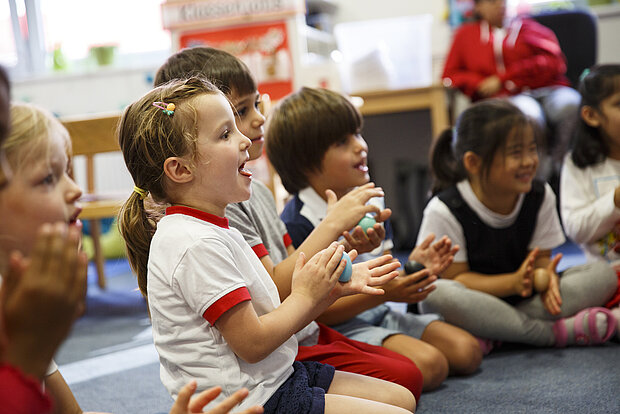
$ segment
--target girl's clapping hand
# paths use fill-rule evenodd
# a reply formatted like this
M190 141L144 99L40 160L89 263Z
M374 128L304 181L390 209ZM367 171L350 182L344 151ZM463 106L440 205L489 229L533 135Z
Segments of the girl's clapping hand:
M192 399L191 397L196 390L197 385L195 381L191 381L181 389L175 402L169 414L186 414L203 413L203 409L207 404L215 399L221 393L222 387L214 387L204 391L199 394ZM248 393L248 389L242 388L234 393L219 404L205 413L209 414L226 414L247 397ZM263 408L260 406L253 406L237 414L258 414L263 413Z
M541 293L541 297L544 306L550 314L557 315L561 313L561 308L562 300L559 287L559 278L556 272L556 268L563 254L556 254L546 268L549 275L549 285L546 291Z
M515 294L525 297L531 296L533 285L534 263L539 252L539 248L534 248L528 255L519 268L514 274L515 275L514 290Z
M385 284L398 276L398 270L400 266L400 262L396 259L395 261L391 255L387 254L365 262L353 264L353 269L350 281L346 283L339 283L334 290L336 295L343 296L355 294L359 293L373 295L380 295L384 294L384 290L376 287ZM357 252L353 249L349 254L352 261L357 257Z

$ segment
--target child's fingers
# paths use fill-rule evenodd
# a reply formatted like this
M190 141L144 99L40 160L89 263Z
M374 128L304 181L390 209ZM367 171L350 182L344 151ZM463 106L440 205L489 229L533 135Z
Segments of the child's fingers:
M371 277L376 278L393 271L397 271L401 266L400 262L396 261L390 261L389 262L372 268L370 272Z
M433 233L431 233L417 246L422 249L428 249L432 242L435 238L435 234Z
M19 281L23 274L24 270L23 261L23 257L19 251L12 251L9 257L9 267L7 273L3 276L2 285L2 294L0 297L3 300L11 295L15 290L19 283Z
M374 216L378 215L381 211L381 210L378 206L371 204L365 204L363 210L364 213L367 214L371 214L372 212L373 216Z
M63 250L63 255L62 272L60 272L59 277L62 277L70 283L74 283L77 277L78 263L78 258L79 252L78 248L79 238L78 230L75 228L69 228Z
M342 254L344 250L344 247L336 242L332 242L326 249L321 252L317 264L319 268L334 269L337 267L342 258Z
M36 274L41 274L41 277L48 275L43 272L44 265L45 267L48 263L49 255L48 248L51 242L52 234L52 224L45 223L41 227L38 232L35 243L30 255L30 261L29 266Z
M66 225L62 223L55 223L53 226L48 248L47 267L47 276L52 278L58 278L61 273L62 268L65 264L65 253L64 249L66 242Z
M78 299L78 306L76 310L76 317L78 317L84 312L85 308L85 302L87 287L87 276L88 260L86 254L83 252L79 252L77 258L77 263L75 273L75 279L72 288L73 288L71 293L72 297Z
M359 293L362 294L377 296L382 295L386 292L384 290L380 288L376 288L368 286L366 286L361 289Z
M325 192L328 208L328 209L335 204L338 200L336 195L335 192L330 189L326 189Z
M306 263L306 258L304 253L303 252L299 252L298 256L295 263L294 270L296 272L300 270Z
M197 381L193 380L188 383L182 387L178 394L177 398L171 410L170 414L186 414L187 412L186 407L188 407L191 397L195 391L197 386L196 382Z
M373 286L381 286L387 283L397 277L399 273L398 271L393 271L389 273L381 276L374 277L369 280L367 284L368 287Z
M208 411L208 414L226 414L247 397L248 391L246 388L242 388L234 393L219 404L214 408Z
M353 261L357 258L358 254L357 250L355 249L353 249L348 252L349 258Z
M391 209L387 208L384 209L379 212L381 213L376 214L374 218L375 218L376 222L379 223L386 221L391 215L392 213Z
M555 273L557 266L559 263L563 255L561 254L563 253L557 253L552 259L549 265L548 264L548 269L550 272L551 273Z

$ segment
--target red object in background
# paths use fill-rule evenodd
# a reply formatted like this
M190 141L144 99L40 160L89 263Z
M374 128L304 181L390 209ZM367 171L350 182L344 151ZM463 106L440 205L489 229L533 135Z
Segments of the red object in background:
M231 27L204 29L195 32L181 33L179 37L180 48L199 46L208 46L224 50L238 57L246 63L257 80L259 91L270 95L272 99L279 100L293 91L293 63L287 33L286 21L263 23Z

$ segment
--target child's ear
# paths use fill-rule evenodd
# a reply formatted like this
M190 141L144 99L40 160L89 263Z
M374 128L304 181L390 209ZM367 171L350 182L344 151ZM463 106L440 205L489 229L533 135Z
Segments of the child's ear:
M482 163L480 157L472 151L467 151L463 157L463 164L466 170L469 174L476 175L480 174Z
M585 104L581 109L580 112L581 117L586 124L591 127L597 128L601 125L600 115L598 111L594 108Z
M176 183L185 183L190 182L193 178L193 174L192 170L185 159L180 157L168 157L164 162L164 172L167 177L171 180Z

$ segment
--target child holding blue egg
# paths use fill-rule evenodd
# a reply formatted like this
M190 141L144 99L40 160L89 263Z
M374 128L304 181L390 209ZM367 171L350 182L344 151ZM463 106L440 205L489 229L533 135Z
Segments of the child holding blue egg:
M266 413L292 412L301 413L340 413L346 407L361 413L403 413L415 410L415 399L407 389L399 385L360 375L338 371L326 364L294 361L298 346L294 333L302 329L337 298L353 293L382 294L381 289L373 288L394 276L389 256L357 265L350 283L339 283L338 279L346 264L342 259L344 247L335 243L311 257L299 254L292 278L291 294L281 302L275 284L240 232L229 227L225 212L227 204L247 200L251 194L252 173L246 168L251 140L238 130L230 102L219 89L202 77L174 80L154 89L126 108L119 124L119 141L125 162L134 182L134 190L119 213L119 227L127 244L129 261L138 278L139 288L147 299L153 326L154 342L160 357L162 382L172 396L177 396L187 381L195 379L199 390L222 384L223 393L214 401L220 402L234 390L246 387L250 392L239 408L262 404ZM145 202L146 196L159 205L167 205L165 216L155 223L151 203ZM175 103L174 113L165 113L155 104Z
M291 294L292 276L299 255L310 257L328 246L365 216L371 213L376 220L381 221L389 216L390 210L380 210L366 201L384 193L370 182L338 200L331 191L330 213L299 248L295 249L277 210L272 194L268 188L258 180L252 180L252 193L248 200L230 204L225 208L230 227L239 231L276 284L281 302ZM155 85L160 85L177 78L184 78L189 74L200 73L212 80L224 91L234 107L236 127L253 142L248 151L250 161L257 159L263 154L265 116L263 115L264 107L254 78L245 64L238 58L222 50L204 46L199 46L181 50L173 55L158 69L155 79ZM323 324L312 321L303 329L295 334L298 342L296 361L315 361L328 364L339 370L386 380L404 386L418 399L422 390L423 381L421 372L412 361L397 353L384 348L353 340ZM358 252L370 251L380 244L384 236L383 228L378 224L374 230L368 230L368 238L360 227L356 227L348 241L343 242L347 252L353 248Z
M362 116L346 97L328 90L304 87L280 101L267 121L266 136L266 148L269 159L280 176L287 191L293 195L281 215L295 246L301 245L314 229L323 223L329 211L329 199L325 191L332 191L337 198L343 198L369 183L367 160L368 148L361 134ZM380 298L357 295L338 301L322 314L319 320L353 339L390 349L414 361L423 373L425 391L438 387L449 373L466 374L474 372L481 362L482 354L477 340L466 331L443 322L438 315L420 315L396 312L386 305L386 301L416 303L424 299L433 289L437 274L450 264L455 250L449 241L446 237L433 244L434 236L430 236L412 252L410 259L423 263L428 268L408 275L402 270L400 276L382 287L387 293ZM376 257L392 248L389 225L385 225L387 236L370 255ZM368 227L368 237L384 224L379 222L370 227L369 219L363 218L357 227L363 237L363 227ZM385 209L383 197L375 197L368 201L382 211ZM366 260L369 256L361 254L357 261Z

